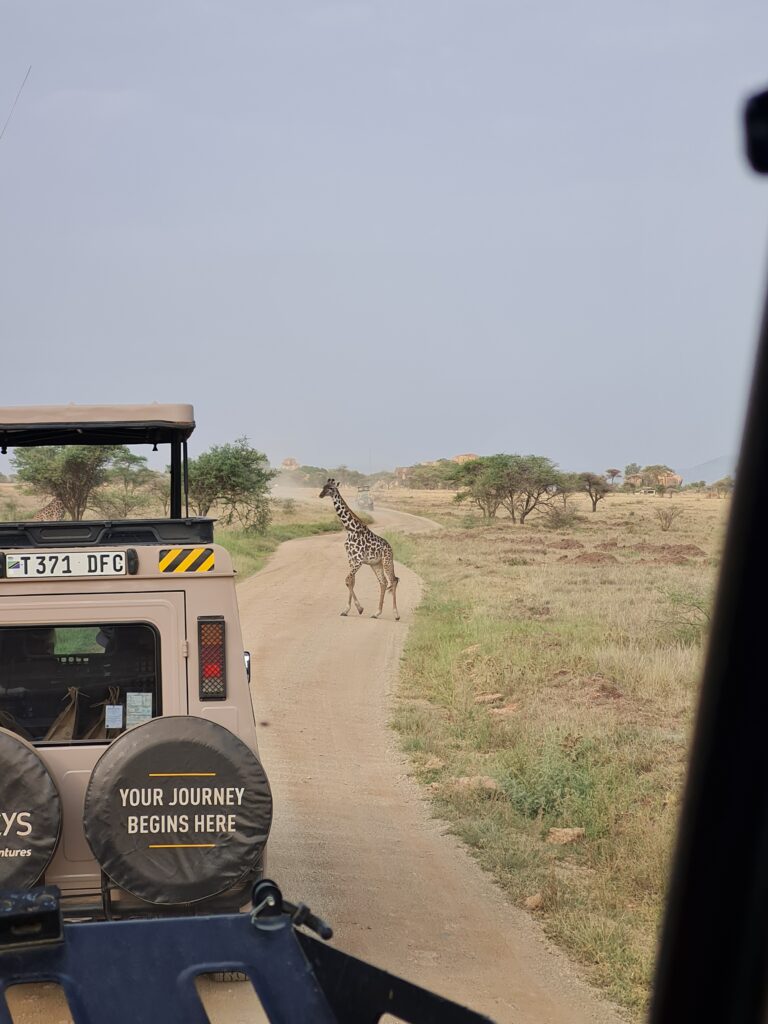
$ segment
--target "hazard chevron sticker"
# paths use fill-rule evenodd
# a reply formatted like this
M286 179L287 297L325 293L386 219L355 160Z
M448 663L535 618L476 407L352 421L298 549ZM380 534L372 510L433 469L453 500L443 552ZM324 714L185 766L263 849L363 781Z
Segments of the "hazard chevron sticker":
M159 552L158 568L161 573L169 573L210 572L215 566L215 556L214 549L199 547L197 548L180 548L164 549Z

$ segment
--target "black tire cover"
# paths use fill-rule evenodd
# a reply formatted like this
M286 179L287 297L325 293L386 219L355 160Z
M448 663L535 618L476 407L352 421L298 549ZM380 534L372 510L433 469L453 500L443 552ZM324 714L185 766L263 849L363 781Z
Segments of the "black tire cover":
M168 716L137 725L113 741L94 767L85 798L83 829L98 864L116 885L144 901L166 905L196 902L226 891L252 871L259 860L271 826L272 800L267 776L254 752L232 732L213 722L198 717Z
M11 731L0 727L0 889L26 888L34 885L46 870L55 852L61 832L61 802L57 788L48 770L32 745Z

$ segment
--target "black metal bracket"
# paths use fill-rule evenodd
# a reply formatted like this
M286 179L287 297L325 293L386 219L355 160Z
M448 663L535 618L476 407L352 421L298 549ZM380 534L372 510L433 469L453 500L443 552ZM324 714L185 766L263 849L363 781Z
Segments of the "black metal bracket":
M744 112L746 153L750 164L757 173L768 174L768 90L755 95L747 101Z
M15 952L37 946L56 944L63 941L63 925L59 901L60 891L56 886L48 886L20 892L0 892L0 956L4 953L11 951Z
M257 928L264 919L270 919L286 913L296 927L305 926L324 940L330 940L333 936L333 930L325 921L314 914L305 903L293 904L283 899L280 889L274 882L268 879L262 879L254 885L252 893L253 910L250 917Z
M272 1024L376 1024L386 1011L409 1024L490 1024L489 1019L325 945L297 927L289 911L301 909L284 901L277 885L266 880L255 885L253 912L201 916L145 917L84 923L62 923L56 887L0 894L0 1021L10 1021L5 993L10 985L50 980L63 986L74 1024L101 1024L107 1007L110 1024L134 1024L138 1020L184 1020L186 1024L207 1024L208 1019L193 984L197 975L231 971L246 974ZM298 917L304 925L325 924L305 907Z

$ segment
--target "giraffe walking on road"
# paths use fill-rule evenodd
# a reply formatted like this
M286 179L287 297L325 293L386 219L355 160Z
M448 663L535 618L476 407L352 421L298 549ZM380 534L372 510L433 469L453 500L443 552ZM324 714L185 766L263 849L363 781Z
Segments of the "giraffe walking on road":
M319 494L321 498L331 495L336 513L348 533L345 545L351 570L345 580L349 593L348 607L340 614L347 617L353 601L359 614L363 613L363 608L354 592L355 575L362 564L370 565L380 584L380 598L378 610L372 617L377 619L382 611L385 594L389 589L392 593L394 616L397 621L400 617L397 609L396 596L398 578L395 574L392 548L388 542L371 531L349 507L341 496L338 483L330 477Z

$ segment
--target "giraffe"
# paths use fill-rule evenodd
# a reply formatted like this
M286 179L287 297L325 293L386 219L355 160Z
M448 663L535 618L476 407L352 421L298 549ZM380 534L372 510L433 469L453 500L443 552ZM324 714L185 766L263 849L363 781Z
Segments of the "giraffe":
M57 498L55 498L47 504L36 513L29 521L33 522L46 521L59 521L66 518L66 510L64 504Z
M363 614L363 609L354 592L354 582L356 573L362 564L370 565L380 584L380 598L378 610L372 617L377 619L382 611L385 593L388 589L392 592L394 615L396 621L400 618L396 602L396 591L399 580L395 574L392 548L388 542L371 531L349 507L341 496L338 483L330 477L319 494L321 498L331 495L336 513L348 533L345 545L351 570L345 580L349 593L348 607L340 614L347 617L353 601L359 614Z

